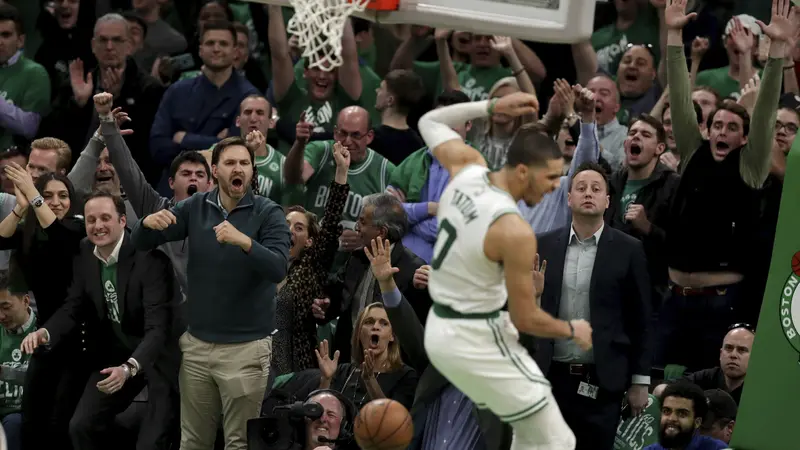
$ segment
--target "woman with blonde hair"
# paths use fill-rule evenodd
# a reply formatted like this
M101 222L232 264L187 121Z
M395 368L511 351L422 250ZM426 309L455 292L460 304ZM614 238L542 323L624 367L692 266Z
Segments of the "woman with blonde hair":
M321 373L320 389L331 388L340 392L354 403L359 409L369 401L382 398L389 398L399 402L410 409L414 396L418 379L416 371L402 361L399 342L392 328L382 303L377 302L366 306L357 318L351 342L352 348L352 362L339 364L338 360L340 353L338 349L330 359L327 339L321 343L316 353Z

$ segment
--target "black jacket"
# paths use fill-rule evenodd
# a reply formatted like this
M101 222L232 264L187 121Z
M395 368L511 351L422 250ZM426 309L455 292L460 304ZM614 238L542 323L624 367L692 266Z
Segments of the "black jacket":
M649 277L646 269L646 258L640 242L618 230L605 226L598 242L590 285L590 321L593 331L593 350L599 386L609 391L622 393L630 386L633 375L649 376L652 364L652 327ZM554 316L558 316L562 290L564 268L571 227L563 227L538 236L539 254L548 263L541 305L542 309ZM554 350L552 339L540 339L534 358L544 374L548 374Z
M114 98L113 108L120 107L129 115L132 121L122 126L127 129L134 129L134 133L124 138L133 156L149 183L155 186L161 174L159 168L153 163L149 147L150 129L164 92L163 86L154 78L140 70L132 58L128 58L124 74L124 79L119 96ZM52 112L41 124L39 136L58 136L68 143L73 153L73 161L77 160L79 154L99 126L99 121L91 98L82 108L75 101L71 86L68 82L61 85L54 99ZM96 94L100 91L99 68L91 69Z
M324 288L331 301L327 315L327 321L339 316L332 349L341 351L339 361L348 362L351 357L351 340L353 331L352 314L352 308L357 307L359 302L355 297L363 277L370 268L370 263L361 249L353 253L339 273L336 281ZM416 289L413 285L413 277L416 270L425 263L421 258L403 246L401 242L395 242L391 254L391 265L398 268L399 272L394 275L395 282L402 295L409 301L421 322L425 323L428 312L432 304L427 289ZM374 300L366 302L370 304L374 301L381 302L382 296L376 280L373 292Z
M126 232L118 257L117 268L117 291L122 333L140 342L128 357L134 357L144 371L152 370L156 364L160 365L160 371L171 372L164 367L172 368L177 373L178 350L177 341L171 330L173 308L177 292L171 265L167 256L159 250L149 251L137 251L130 241L130 234ZM52 345L55 349L63 338L75 332L81 323L85 321L87 337L85 344L93 362L101 369L113 365L118 365L126 360L111 360L114 332L108 319L106 302L101 277L101 262L94 254L94 245L87 240L82 241L80 253L75 259L73 268L74 280L70 287L64 306L43 325L49 332Z
M609 181L610 204L604 217L607 224L636 238L642 242L647 259L648 271L655 293L664 295L668 282L668 271L665 247L666 239L666 228L671 205L680 180L679 174L663 164L658 163L642 188L638 191L635 203L643 206L648 218L652 225L650 233L646 235L637 230L628 222L623 220L624 213L621 209L620 201L628 178L628 173L626 169L619 170L613 174ZM655 307L660 306L661 297L652 299Z

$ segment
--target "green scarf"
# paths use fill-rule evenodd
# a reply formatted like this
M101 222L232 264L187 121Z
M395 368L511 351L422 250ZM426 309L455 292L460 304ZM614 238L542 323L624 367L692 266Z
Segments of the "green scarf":
M416 151L405 158L400 165L397 166L392 173L389 184L396 189L402 190L406 198L406 202L411 203L419 202L421 191L427 180L429 170L432 160L432 156L429 152L427 146Z

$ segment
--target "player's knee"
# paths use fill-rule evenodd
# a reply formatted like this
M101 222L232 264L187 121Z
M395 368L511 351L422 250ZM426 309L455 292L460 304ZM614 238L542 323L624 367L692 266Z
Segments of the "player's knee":
M547 406L540 411L527 418L511 423L514 430L514 436L511 450L574 450L576 445L576 439L573 432L565 422L553 398Z

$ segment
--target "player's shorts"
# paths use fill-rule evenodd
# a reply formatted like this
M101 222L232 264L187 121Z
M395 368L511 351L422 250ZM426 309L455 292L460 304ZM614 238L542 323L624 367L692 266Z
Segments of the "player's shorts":
M463 316L449 308L435 304L427 318L424 345L432 365L480 408L489 409L504 422L511 423L528 418L540 411L550 402L554 403L549 382L524 347L518 342L519 334L505 311L467 316Z

